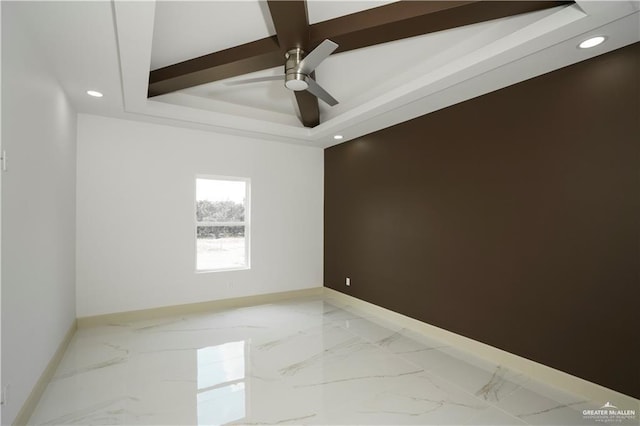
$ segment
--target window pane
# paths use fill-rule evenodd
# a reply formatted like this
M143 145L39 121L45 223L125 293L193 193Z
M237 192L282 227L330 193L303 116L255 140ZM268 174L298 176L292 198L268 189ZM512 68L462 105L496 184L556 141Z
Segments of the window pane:
M232 201L220 201L198 200L196 207L196 220L200 222L204 221L209 222L243 222L245 219L245 213L244 204L236 203Z
M245 226L197 226L197 270L205 270L240 267L246 266L245 249Z
M242 181L221 180L209 179L196 179L196 221L223 222L241 222L245 220L246 182Z

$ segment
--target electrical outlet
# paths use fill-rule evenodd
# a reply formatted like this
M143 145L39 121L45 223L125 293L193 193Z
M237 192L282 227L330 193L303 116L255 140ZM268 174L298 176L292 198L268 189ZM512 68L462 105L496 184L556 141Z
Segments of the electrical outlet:
M350 286L351 284L350 278L348 277L347 277L345 282L346 286Z

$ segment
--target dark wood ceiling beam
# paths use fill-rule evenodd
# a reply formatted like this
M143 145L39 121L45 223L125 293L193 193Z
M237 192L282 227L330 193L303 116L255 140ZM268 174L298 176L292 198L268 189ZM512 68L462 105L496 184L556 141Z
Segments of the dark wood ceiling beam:
M281 51L283 55L289 50L295 48L307 49L309 40L309 33L308 14L305 0L268 0L267 2L272 19L276 32Z
M310 33L312 45L319 43L324 39L329 38L340 45L337 51L347 51L370 45L382 43L385 38L383 33L391 31L386 37L391 41L409 37L427 32L431 32L431 28L417 29L415 24L411 25L414 21L451 9L457 9L463 6L475 3L478 1L413 1L409 0L396 2L314 24L310 27ZM410 28L405 28L406 24L410 24ZM371 36L371 42L366 38ZM343 43L338 42L339 38ZM375 30L380 27L380 31Z
M326 38L339 44L338 53L373 45L485 21L574 3L570 1L408 1L398 2L359 12L308 26L308 41L304 37L297 40L292 36L288 36L288 29L283 30L284 39L280 42L276 36L266 38L152 71L150 75L148 92L151 97L215 81L283 65L283 52L299 43L309 52ZM303 1L285 1L269 1L269 8L295 8L297 16L301 16L300 7L304 8L304 15L306 20L306 6ZM287 22L282 23L273 21L276 27L293 25ZM295 25L301 26L299 19Z
M316 127L319 123L319 105L318 98L306 91L297 91L294 92L300 115L300 119L305 127ZM311 73L310 77L315 79L315 73Z
M268 5L277 35L279 45L283 60L284 62L284 54L291 49L298 48L308 51L309 41L309 28L307 6L305 0L268 0ZM300 115L300 119L305 127L316 127L319 123L319 108L318 99L313 95L306 91L295 91L295 97Z
M148 93L149 97L156 96L207 83L279 66L283 64L283 59L277 39L273 36L189 60L152 71L150 72Z
M328 38L338 44L337 53L444 30L472 24L573 3L572 1L414 1L409 0L397 2L311 25L310 30L311 48Z

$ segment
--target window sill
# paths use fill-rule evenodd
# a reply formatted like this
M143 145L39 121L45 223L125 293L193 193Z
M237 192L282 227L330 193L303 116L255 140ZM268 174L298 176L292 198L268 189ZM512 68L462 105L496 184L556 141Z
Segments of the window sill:
M224 268L217 269L197 270L194 272L197 274L202 274L219 272L240 271L245 270L249 270L252 268L249 266L244 266L240 267L236 267Z

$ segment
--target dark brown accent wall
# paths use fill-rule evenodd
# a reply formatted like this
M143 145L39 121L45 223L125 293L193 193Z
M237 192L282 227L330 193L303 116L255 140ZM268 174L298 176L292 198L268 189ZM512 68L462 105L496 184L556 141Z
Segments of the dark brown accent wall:
M640 303L640 44L636 44L506 88L325 150L325 286L547 365L635 397L640 397L639 307ZM351 277L351 287L345 287L345 277Z

